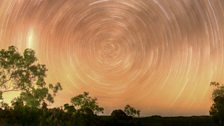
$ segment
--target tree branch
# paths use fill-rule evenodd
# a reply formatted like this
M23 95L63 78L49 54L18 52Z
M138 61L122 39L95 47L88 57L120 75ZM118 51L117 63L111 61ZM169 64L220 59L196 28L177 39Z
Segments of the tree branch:
M22 91L19 89L8 89L10 90L0 91L3 93L15 91Z

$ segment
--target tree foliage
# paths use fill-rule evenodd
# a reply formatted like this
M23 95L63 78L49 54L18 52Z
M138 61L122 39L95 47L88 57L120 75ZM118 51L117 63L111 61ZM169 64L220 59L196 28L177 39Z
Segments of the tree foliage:
M72 114L76 112L76 110L74 106L73 105L69 105L67 102L65 105L64 103L64 108L65 112Z
M4 49L0 50L0 96L2 107L5 107L2 105L5 105L4 100L2 95L7 92L15 92L15 91L20 93L20 95L14 99L13 98L12 104L15 105L25 105L31 107L39 107L44 103L49 102L47 103L52 103L54 102L54 98L53 98L59 90L62 90L60 83L52 84L46 84L45 77L46 79L46 73L47 69L45 65L41 64L39 64L37 58L36 58L34 50L30 49L25 49L23 53L21 54L20 54L15 46L11 46L6 50Z
M124 111L128 116L137 117L135 116L139 117L140 115L140 110L138 110L131 106L130 105L126 105L124 108Z
M85 93L76 96L72 98L71 97L71 102L77 110L80 110L81 112L87 110L89 111L89 109L93 111L95 114L99 113L103 113L103 111L104 109L98 105L97 100L97 98L94 98L90 97L88 92L83 92Z
M224 85L217 82L211 82L211 85L215 87L213 91L212 96L213 103L210 109L210 114L220 126L222 126L224 123Z

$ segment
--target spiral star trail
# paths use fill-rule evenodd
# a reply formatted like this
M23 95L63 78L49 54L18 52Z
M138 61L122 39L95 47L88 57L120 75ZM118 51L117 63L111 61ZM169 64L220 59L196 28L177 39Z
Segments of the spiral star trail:
M61 82L64 90L57 96L55 106L59 106L69 101L71 97L88 90L92 96L98 97L99 104L103 106L108 114L115 108L121 108L126 104L130 104L141 110L143 115L151 115L155 114L168 115L197 115L208 114L209 108L211 104L211 90L209 85L211 81L215 81L224 82L224 39L223 33L224 21L224 1L220 0L0 0L0 48L6 48L11 45L17 46L20 51L26 48L31 48L35 50L40 63L46 64L48 69L48 74L47 81L52 82Z

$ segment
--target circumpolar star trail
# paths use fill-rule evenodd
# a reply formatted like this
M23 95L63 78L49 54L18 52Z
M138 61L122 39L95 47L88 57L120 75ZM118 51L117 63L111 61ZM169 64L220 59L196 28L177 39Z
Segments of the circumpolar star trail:
M26 48L31 48L35 50L40 63L46 64L48 69L48 74L47 81L54 83L58 81L62 83L64 90L57 96L55 106L63 105L65 102L69 102L71 97L88 90L92 96L98 97L99 104L103 106L108 114L115 108L123 108L124 105L129 104L141 110L143 115L151 115L155 114L168 115L197 115L208 114L209 108L211 104L211 89L209 85L211 81L224 82L224 39L223 33L224 21L224 0L0 0L0 48L6 48L11 45L17 46L20 51Z

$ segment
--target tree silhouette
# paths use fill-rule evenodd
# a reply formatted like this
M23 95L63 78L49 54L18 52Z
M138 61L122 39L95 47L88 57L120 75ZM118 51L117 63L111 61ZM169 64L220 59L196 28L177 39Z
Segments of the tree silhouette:
M221 126L223 126L224 124L224 85L217 82L211 82L211 85L215 87L215 89L213 91L212 95L213 103L210 109L210 114L217 123Z
M64 108L65 112L72 114L76 112L76 110L74 106L73 105L69 105L67 102L65 105L64 103Z
M126 119L127 117L126 113L122 110L120 109L116 110L113 110L111 114L111 117L115 119Z
M45 103L52 103L54 102L54 98L53 98L59 90L62 90L60 83L56 83L55 85L51 84L46 84L45 80L46 74L47 69L45 65L41 64L39 64L37 58L36 58L34 50L30 49L25 49L23 53L24 54L20 54L15 46L10 46L7 50L3 49L0 52L0 91L1 107L5 107L5 105L4 100L2 95L7 92L15 92L15 91L20 93L20 95L12 100L12 105L16 106L20 105L25 105L29 107L35 107L33 108L40 107Z
M129 116L135 117L135 116L139 117L140 115L140 110L137 110L133 107L129 105L126 105L124 109L124 112Z
M72 98L71 97L71 102L78 111L86 113L86 111L92 110L92 112L96 114L99 113L103 113L103 111L104 109L98 105L97 101L96 103L97 99L98 98L94 98L90 97L88 92L83 92L85 93L76 96Z

